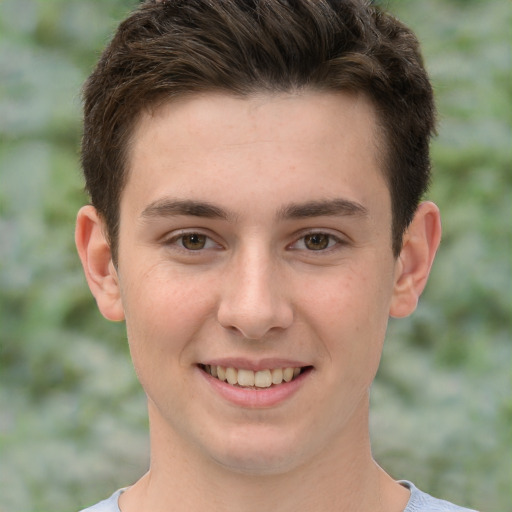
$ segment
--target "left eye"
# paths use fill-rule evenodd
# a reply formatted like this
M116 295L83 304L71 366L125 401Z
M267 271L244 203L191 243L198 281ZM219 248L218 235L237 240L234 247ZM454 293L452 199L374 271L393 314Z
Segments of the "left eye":
M172 245L176 244L177 245L182 248L189 251L198 251L211 248L216 247L215 242L209 237L201 233L185 233L175 237L168 242Z
M181 245L185 248L189 250L200 250L205 248L207 241L207 237L204 235L196 233L184 235L180 238L181 242Z
M317 232L319 233L311 233L304 236L300 239L294 244L294 248L299 249L305 249L313 251L319 251L327 249L339 243L339 239L330 234Z

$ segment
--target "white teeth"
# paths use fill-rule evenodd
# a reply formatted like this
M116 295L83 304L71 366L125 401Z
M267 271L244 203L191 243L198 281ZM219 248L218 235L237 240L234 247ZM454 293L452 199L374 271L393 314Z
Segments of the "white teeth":
M243 369L238 369L231 367L226 367L211 365L203 367L208 373L222 381L226 381L232 385L237 385L243 387L248 387L267 388L273 385L278 385L284 382L289 382L302 373L300 367L291 367L261 370L255 372L251 370Z
M249 370L239 369L238 372L238 384L241 386L249 387L250 386L254 386L255 384L255 374L253 371Z
M226 378L228 383L232 385L237 384L238 382L238 373L236 369L229 367L227 368L226 369Z
M224 367L218 366L217 367L217 378L222 381L226 381L226 370ZM213 371L212 374L213 376Z
M263 388L270 387L272 384L272 378L271 371L269 370L265 370L261 371L257 371L254 375L254 386Z
M276 369L273 369L272 372L272 383L275 384L281 384L283 380L283 370L280 368Z
M293 379L294 369L292 368L284 368L283 371L283 379L285 382L289 382Z

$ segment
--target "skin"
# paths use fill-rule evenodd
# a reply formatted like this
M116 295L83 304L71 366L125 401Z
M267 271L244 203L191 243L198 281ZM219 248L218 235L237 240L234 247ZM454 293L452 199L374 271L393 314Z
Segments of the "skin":
M388 188L379 166L375 116L372 107L361 95L304 92L299 94L261 95L242 99L214 93L166 104L141 116L133 137L128 180L120 204L119 262L114 267L101 218L90 205L78 214L76 241L90 287L105 318L125 321L135 370L148 396L151 448L151 470L119 499L122 512L137 510L167 511L170 503L175 511L237 510L379 511L403 511L409 494L380 469L371 456L368 428L368 392L378 367L389 315L401 317L412 313L425 284L440 238L439 211L433 203L422 203L405 235L402 253L394 259L391 246L391 206ZM290 364L309 368L289 395L270 405L258 403L258 390L247 391L242 405L226 400L198 365L214 363L257 369Z

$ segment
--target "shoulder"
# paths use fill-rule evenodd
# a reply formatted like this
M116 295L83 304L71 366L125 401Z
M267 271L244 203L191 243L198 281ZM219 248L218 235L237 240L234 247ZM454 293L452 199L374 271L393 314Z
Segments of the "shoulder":
M118 505L118 501L119 497L125 489L120 489L114 493L111 497L98 503L97 504L82 510L81 512L121 512Z
M410 490L411 494L408 504L404 512L476 512L476 511L461 507L444 500L438 499L433 497L428 494L421 491L408 481L400 481L399 483Z

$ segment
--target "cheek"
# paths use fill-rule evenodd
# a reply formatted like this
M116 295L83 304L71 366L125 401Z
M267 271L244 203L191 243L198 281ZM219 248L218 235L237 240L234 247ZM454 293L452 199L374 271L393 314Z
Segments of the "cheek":
M171 354L176 358L176 351L182 350L193 338L195 334L211 316L215 299L212 293L205 293L209 290L216 290L215 285L199 277L183 277L164 268L156 267L149 272L126 279L127 283L137 283L136 287L130 284L122 288L122 297L125 313L128 338L135 364L140 358L159 357L167 360Z
M390 287L380 283L375 272L367 272L357 269L334 269L330 274L322 277L309 279L302 285L303 293L302 303L308 303L308 308L314 309L317 313L331 318L331 320L343 322L363 318L371 319L374 313L387 308L389 300L385 297L390 294ZM364 327L367 322L354 322L355 327Z
M323 342L325 349L332 354L342 352L344 357L352 359L368 357L372 358L374 354L379 357L387 326L392 288L391 279L384 278L372 267L362 266L373 270L369 272L356 269L344 272L334 271L330 277L320 280L312 280L304 286L304 291L302 313Z
M134 368L138 378L149 399L159 404L166 410L172 410L179 406L179 396L190 396L191 391L186 389L186 382L180 377L183 368L191 364L195 344L195 340L199 339L199 332L209 321L211 309L211 301L190 281L186 284L177 279L149 279L147 275L143 285L125 290L123 298L126 305L126 326L130 352ZM168 393L169 383L177 393Z

